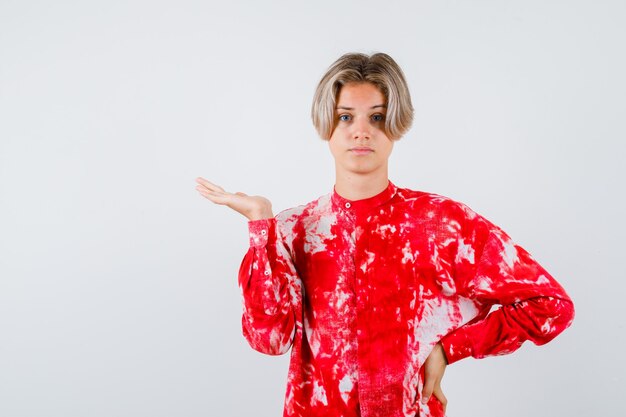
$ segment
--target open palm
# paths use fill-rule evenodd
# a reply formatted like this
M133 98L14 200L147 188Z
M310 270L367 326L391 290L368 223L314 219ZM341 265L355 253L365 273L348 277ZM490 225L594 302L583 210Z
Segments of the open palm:
M250 220L256 220L273 217L271 206L271 202L267 198L260 196L250 196L241 192L231 193L226 191L221 187L201 177L196 178L197 185L196 190L203 196L216 204L224 205L238 212L246 217Z

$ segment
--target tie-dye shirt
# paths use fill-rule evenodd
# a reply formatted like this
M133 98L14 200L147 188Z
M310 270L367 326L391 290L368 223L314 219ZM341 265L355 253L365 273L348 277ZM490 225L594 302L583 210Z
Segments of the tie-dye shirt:
M308 204L283 211L274 218L249 221L250 247L241 264L239 282L243 296L243 334L253 348L266 354L277 355L292 349L283 415L290 417L340 417L443 416L442 406L434 395L426 405L420 400L424 377L422 365L435 345L441 342L449 364L469 356L477 358L514 352L527 339L539 345L546 343L570 325L574 314L573 304L561 286L521 247L515 244L505 232L463 204L439 195L399 188L389 181L388 187L378 195L362 200L350 201L333 192Z

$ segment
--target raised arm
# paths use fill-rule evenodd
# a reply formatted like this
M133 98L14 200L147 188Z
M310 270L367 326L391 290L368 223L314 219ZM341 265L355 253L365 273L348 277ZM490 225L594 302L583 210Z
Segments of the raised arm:
M285 237L272 213L270 200L260 196L249 196L243 193L229 193L219 186L199 177L197 190L205 197L216 204L224 205L244 215L248 220L250 246L242 261L239 271L239 284L243 298L243 310L242 321L243 333L252 348L263 353L275 355L287 352L292 344L301 305L301 286L291 255L285 244Z

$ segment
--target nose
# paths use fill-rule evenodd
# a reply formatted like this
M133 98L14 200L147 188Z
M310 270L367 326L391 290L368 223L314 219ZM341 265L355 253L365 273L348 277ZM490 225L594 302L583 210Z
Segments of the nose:
M367 118L356 118L353 124L353 128L352 135L353 139L357 140L360 139L370 139L371 132L370 131L370 126Z

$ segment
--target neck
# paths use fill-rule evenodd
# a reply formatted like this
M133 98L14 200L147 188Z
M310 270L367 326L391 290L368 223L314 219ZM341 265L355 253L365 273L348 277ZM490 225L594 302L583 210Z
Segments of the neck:
M387 171L383 173L378 173L374 175L360 175L352 173L342 173L336 172L335 191L343 198L354 201L372 197L382 192L388 187L389 183Z

